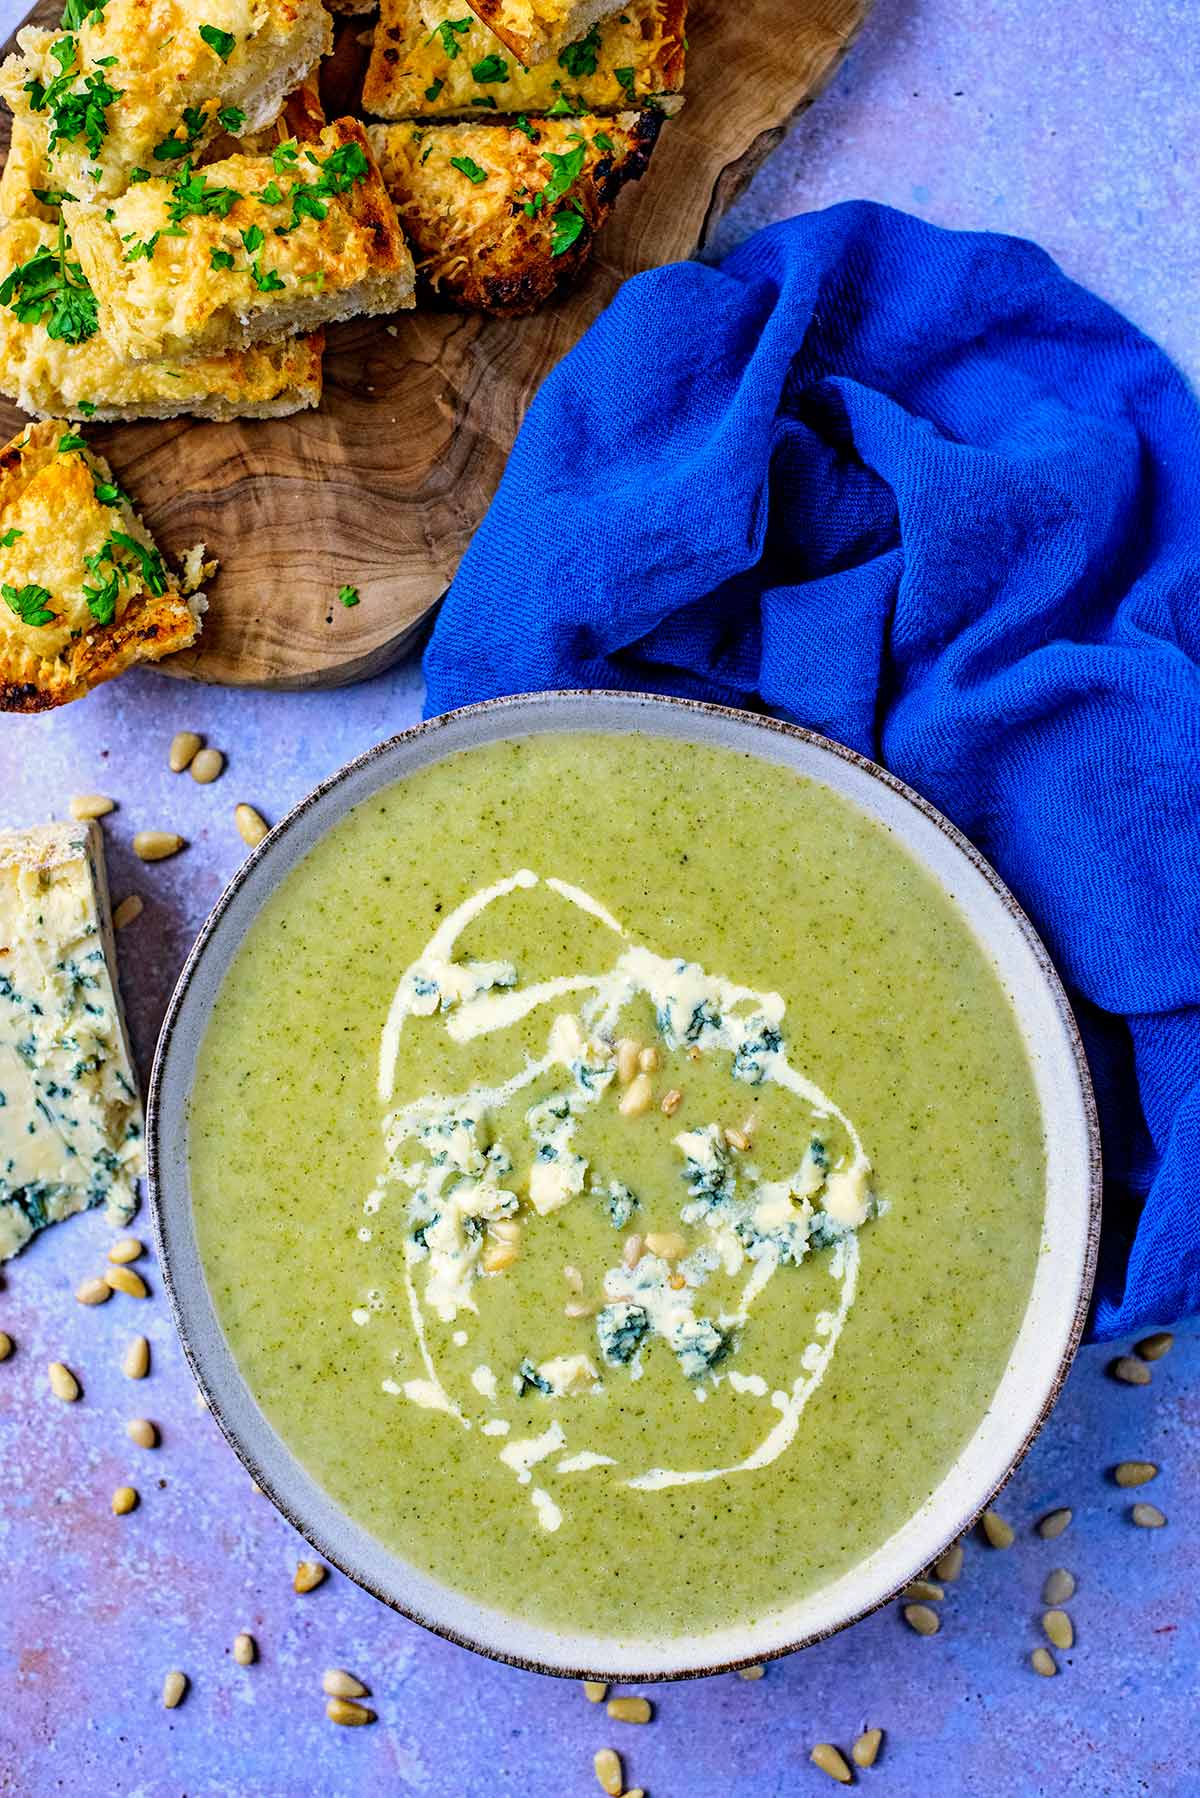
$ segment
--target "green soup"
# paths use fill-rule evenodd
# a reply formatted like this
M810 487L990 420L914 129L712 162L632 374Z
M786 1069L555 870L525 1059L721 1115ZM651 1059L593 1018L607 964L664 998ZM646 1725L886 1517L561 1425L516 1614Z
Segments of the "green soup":
M223 984L203 1047L188 1121L192 1188L202 1257L223 1327L263 1411L315 1477L348 1513L402 1555L473 1598L551 1625L658 1637L759 1618L851 1568L917 1510L979 1422L1000 1379L1031 1288L1045 1199L1042 1124L1017 1023L992 967L962 917L887 831L826 788L745 755L628 735L539 737L459 754L363 803L321 841L263 908Z

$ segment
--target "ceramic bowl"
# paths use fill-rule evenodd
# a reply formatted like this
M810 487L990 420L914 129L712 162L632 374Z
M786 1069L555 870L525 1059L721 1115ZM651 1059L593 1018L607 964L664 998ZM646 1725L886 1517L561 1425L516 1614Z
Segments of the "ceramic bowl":
M189 1363L216 1419L258 1485L322 1556L388 1604L435 1631L498 1658L563 1675L650 1679L707 1673L757 1661L809 1644L871 1611L892 1596L967 1528L1021 1459L1052 1406L1079 1340L1091 1289L1099 1228L1100 1164L1094 1103L1081 1043L1065 994L1041 941L1009 891L962 835L912 790L850 750L774 720L707 705L645 696L598 693L550 693L495 701L441 717L384 743L341 769L294 809L249 856L208 919L178 981L162 1034L151 1081L148 1124L150 1185L164 1276ZM219 1326L198 1250L189 1195L187 1105L198 1051L222 980L261 905L321 837L360 801L450 754L514 736L579 731L645 733L749 753L827 785L885 826L951 897L991 959L1013 1004L1032 1066L1047 1135L1048 1187L1040 1256L1026 1310L1003 1379L969 1442L918 1512L863 1561L827 1585L752 1623L666 1639L603 1635L582 1619L578 1631L556 1630L482 1605L407 1563L347 1517L306 1471L259 1410Z

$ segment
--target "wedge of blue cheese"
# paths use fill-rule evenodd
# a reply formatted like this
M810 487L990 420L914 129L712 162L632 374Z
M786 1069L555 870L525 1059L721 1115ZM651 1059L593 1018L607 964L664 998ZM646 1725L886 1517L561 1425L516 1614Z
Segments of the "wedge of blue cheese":
M137 1207L137 1181L143 1169L143 1113L118 998L110 912L100 833L96 824L49 824L0 834L0 1262L16 1254L41 1228L103 1202L114 1224L127 1224Z

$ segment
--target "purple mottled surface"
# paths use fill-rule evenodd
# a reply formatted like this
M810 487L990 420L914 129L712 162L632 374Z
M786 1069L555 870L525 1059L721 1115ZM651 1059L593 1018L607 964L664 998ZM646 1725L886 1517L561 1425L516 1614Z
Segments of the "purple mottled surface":
M110 1233L92 1216L54 1230L0 1275L0 1322L18 1346L0 1370L0 1793L148 1798L405 1798L559 1798L596 1791L590 1757L608 1742L626 1751L628 1780L656 1798L791 1798L834 1789L806 1760L814 1740L848 1743L865 1723L888 1732L880 1764L858 1782L891 1798L1032 1798L1041 1793L1092 1798L1194 1798L1200 1791L1195 1740L1196 1667L1200 1664L1200 1338L1183 1337L1144 1390L1114 1385L1099 1350L1082 1354L1055 1415L1000 1505L1018 1531L1009 1552L972 1543L936 1639L918 1640L891 1610L747 1683L732 1677L657 1689L652 1727L614 1726L571 1685L494 1666L422 1633L334 1574L312 1595L295 1596L290 1576L305 1547L250 1484L193 1394L153 1266L149 1304L119 1297L96 1311L74 1304L73 1286L98 1265ZM1015 0L960 9L947 0L885 0L840 74L720 230L723 247L768 218L862 194L947 222L1029 234L1166 344L1194 375L1200 365L1194 309L1200 266L1195 162L1183 163L1185 115L1194 120L1200 20L1191 0L1135 0L1121 9ZM420 678L412 663L358 689L315 695L236 694L135 675L50 718L0 721L0 824L63 814L72 791L106 790L121 804L105 825L114 895L142 892L147 910L120 939L124 987L144 1073L169 989L194 933L242 854L231 810L244 797L273 819L343 760L418 717ZM1044 1574L1060 1564L1077 1574L1076 1643L1054 1681L1030 1673ZM320 1674L330 1664L350 1667L372 1684L380 1720L371 1730L339 1731L323 1720ZM1159 1533L1135 1530L1107 1470L1126 1456L1162 1462L1151 1497L1171 1519ZM196 727L231 757L225 777L208 789L165 771L169 736ZM177 860L146 869L130 854L132 832L148 826L178 828L191 845ZM79 1371L85 1397L73 1408L49 1399L44 1368L55 1357ZM152 1377L130 1384L118 1370L124 1342L141 1330L153 1343ZM127 1442L123 1422L138 1414L160 1423L163 1446L150 1454ZM185 1705L170 1714L158 1702L163 1672L174 1666L193 1680ZM1077 1514L1059 1543L1038 1540L1033 1521L1061 1503ZM125 1480L140 1488L140 1509L115 1519L108 1499ZM257 1636L259 1663L238 1668L230 1646L242 1628Z

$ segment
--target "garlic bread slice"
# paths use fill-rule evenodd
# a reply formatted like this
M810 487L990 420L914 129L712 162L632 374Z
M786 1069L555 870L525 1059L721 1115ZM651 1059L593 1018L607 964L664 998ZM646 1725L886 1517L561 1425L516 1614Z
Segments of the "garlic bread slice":
M469 6L527 68L551 59L567 46L585 37L593 25L624 9L612 0L468 0Z

